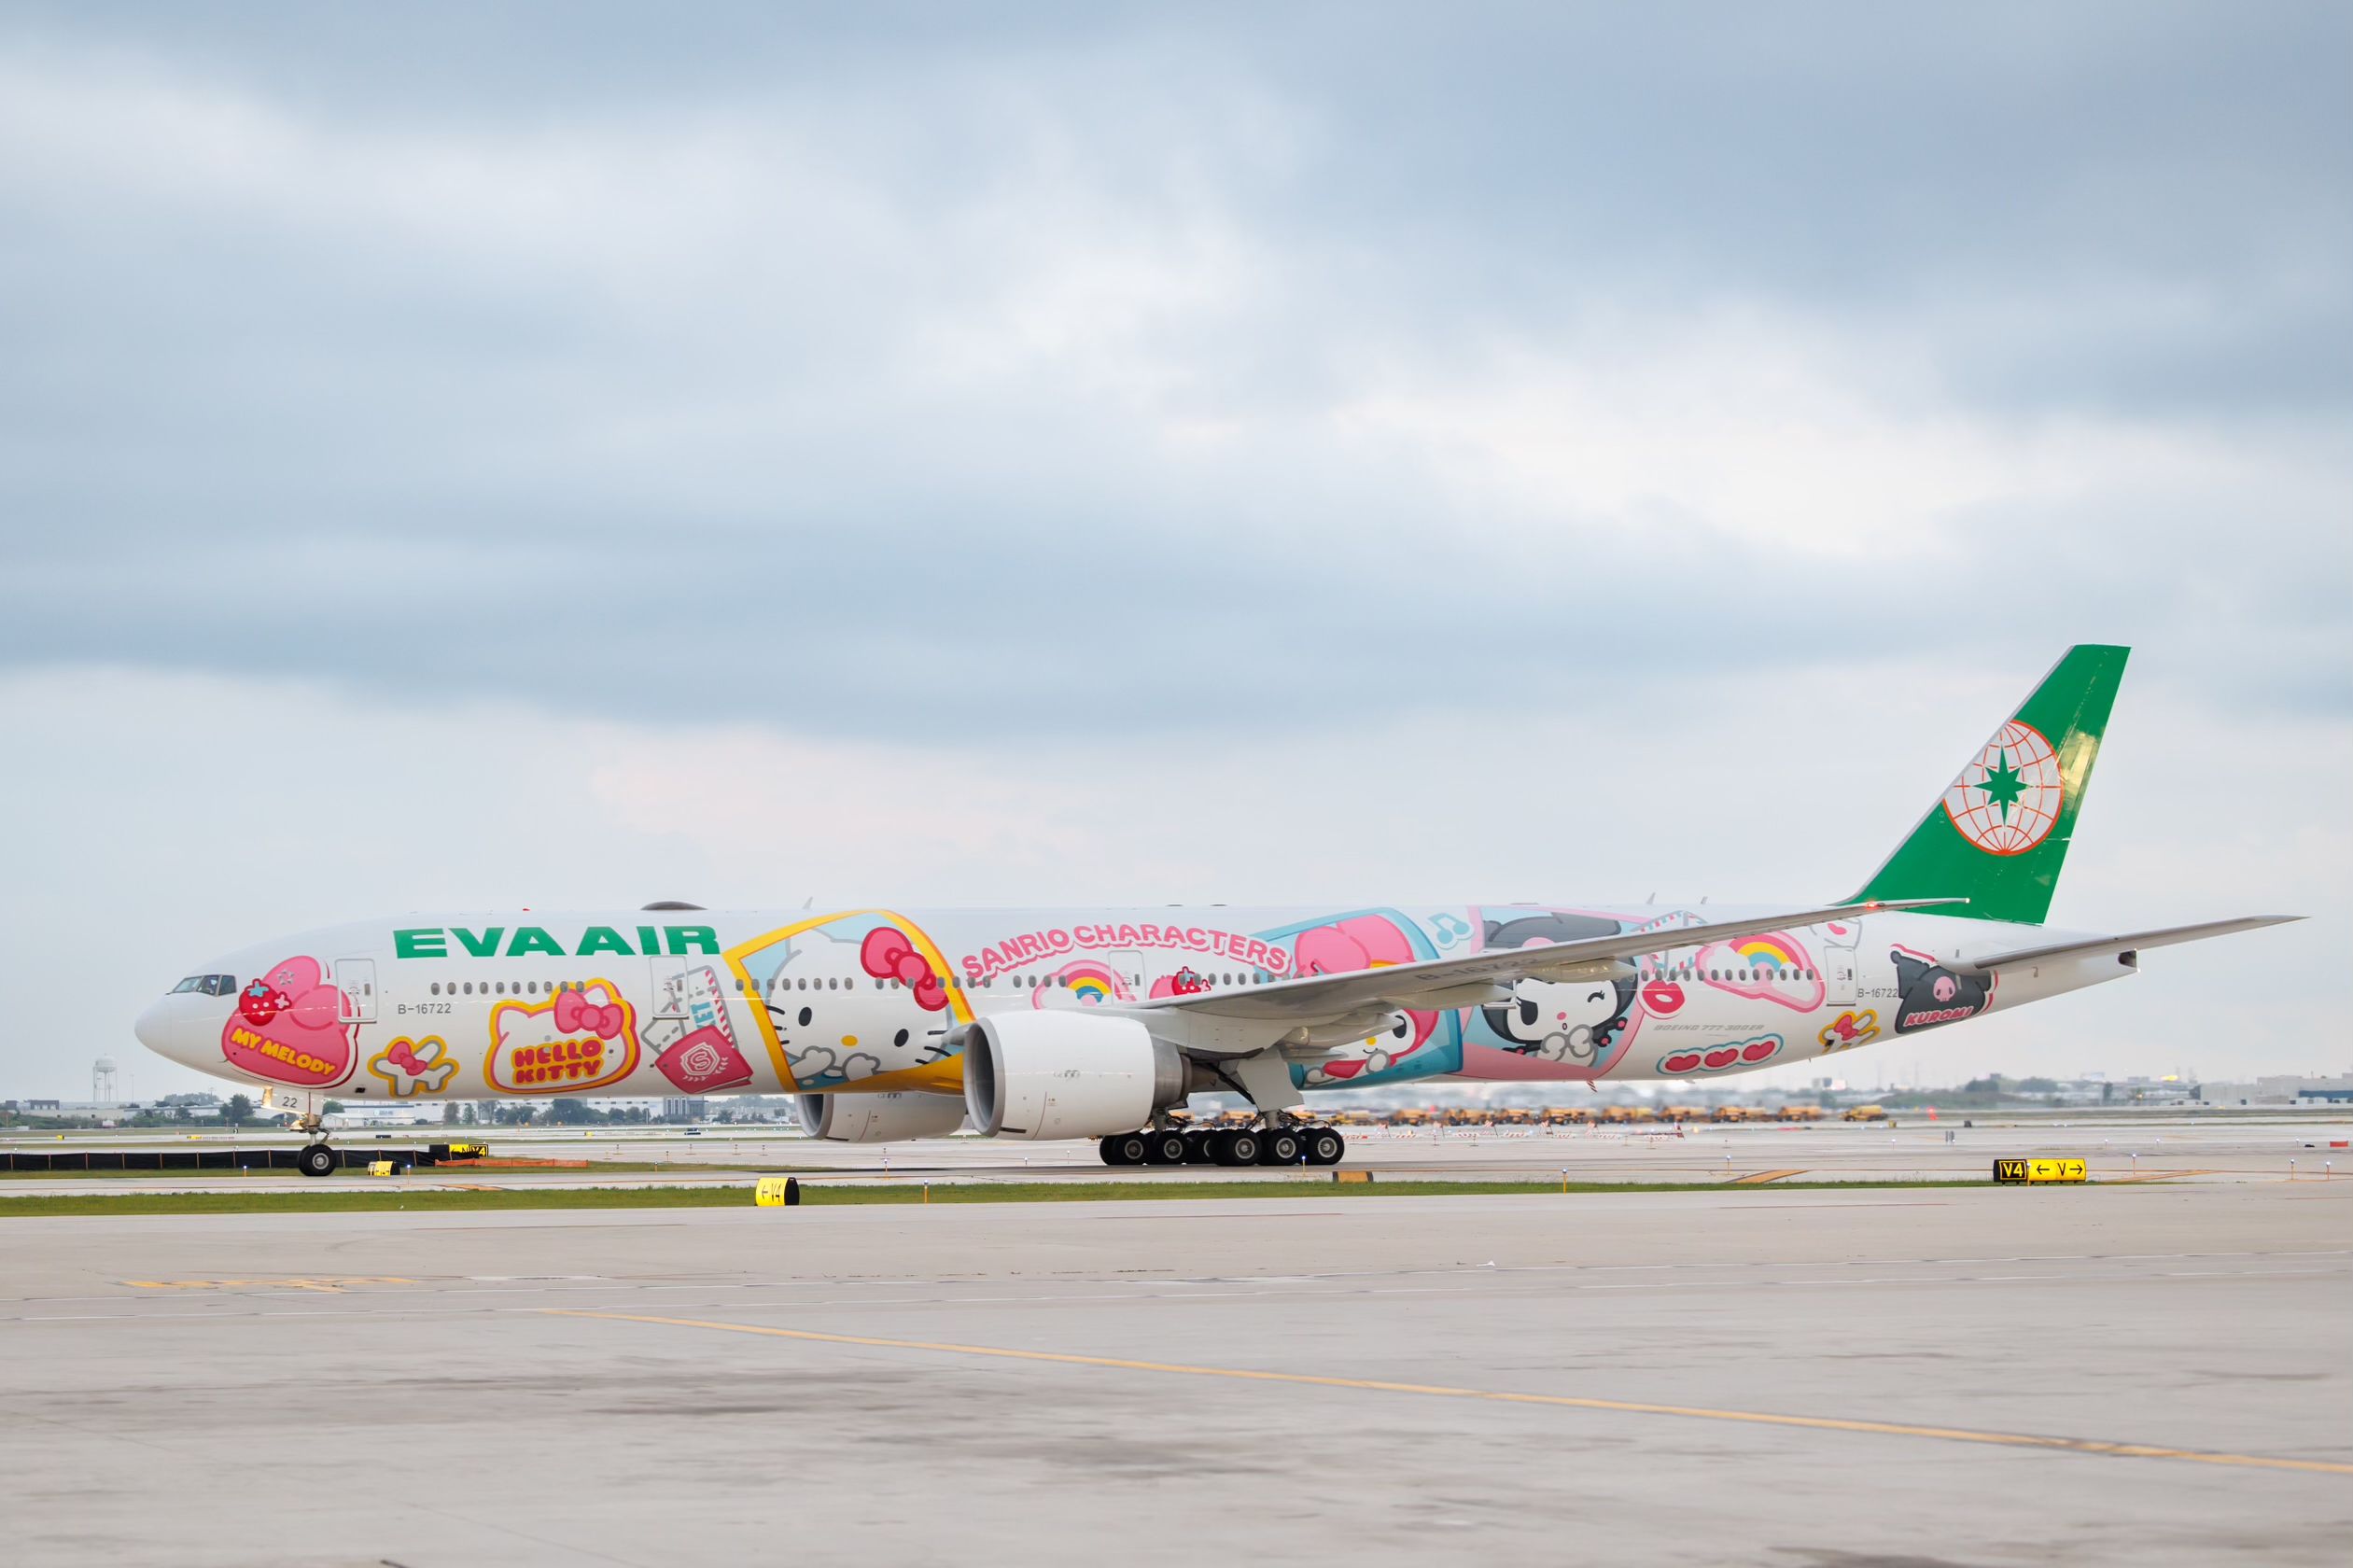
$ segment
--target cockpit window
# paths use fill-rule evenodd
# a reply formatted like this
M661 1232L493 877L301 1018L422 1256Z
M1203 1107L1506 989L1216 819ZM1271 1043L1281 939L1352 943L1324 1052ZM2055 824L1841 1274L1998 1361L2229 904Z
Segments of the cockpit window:
M201 974L186 977L173 987L173 993L195 993L219 997L234 995L237 990L235 977L224 974Z

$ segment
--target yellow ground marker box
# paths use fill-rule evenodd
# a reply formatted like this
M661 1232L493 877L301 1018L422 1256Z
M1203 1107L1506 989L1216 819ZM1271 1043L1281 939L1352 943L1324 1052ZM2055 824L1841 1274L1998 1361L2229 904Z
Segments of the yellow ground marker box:
M797 1206L801 1200L801 1190L797 1178L770 1176L759 1178L755 1191L755 1205L762 1207Z
M1994 1181L2005 1184L2081 1183L2089 1181L2086 1162L2080 1159L2004 1158L1994 1161Z

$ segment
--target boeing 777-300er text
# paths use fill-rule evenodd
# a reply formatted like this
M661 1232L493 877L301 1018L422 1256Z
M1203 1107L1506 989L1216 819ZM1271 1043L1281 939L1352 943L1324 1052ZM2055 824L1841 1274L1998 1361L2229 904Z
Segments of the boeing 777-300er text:
M315 1175L337 1168L321 1119L328 1095L413 1102L444 1098L791 1094L809 1130L832 1140L871 1142L950 1134L968 1118L981 1134L1019 1140L1098 1138L1108 1164L1337 1162L1342 1135L1305 1113L1303 1092L1435 1078L1572 1082L1719 1079L1943 1027L2132 973L2144 949L2261 927L2290 917L2253 917L2124 933L2062 932L2043 926L2128 654L2123 647L2077 646L1967 762L1907 839L1852 898L1771 909L1470 903L1363 906L717 912L668 902L627 912L424 915L332 927L260 944L209 962L143 1013L138 1038L168 1058L247 1085L314 1137L301 1164ZM1257 1111L1253 1125L1204 1136L1174 1114L1195 1092L1242 1095Z

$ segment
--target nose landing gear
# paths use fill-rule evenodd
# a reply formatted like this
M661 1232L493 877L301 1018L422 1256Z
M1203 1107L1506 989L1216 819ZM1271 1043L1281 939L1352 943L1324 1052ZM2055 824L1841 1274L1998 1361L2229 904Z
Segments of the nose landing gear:
M328 1101L325 1093L272 1086L264 1089L261 1103L270 1109L291 1112L287 1129L305 1134L311 1140L297 1155L297 1167L306 1177L325 1177L334 1174L341 1167L340 1155L329 1146L324 1127L324 1114Z

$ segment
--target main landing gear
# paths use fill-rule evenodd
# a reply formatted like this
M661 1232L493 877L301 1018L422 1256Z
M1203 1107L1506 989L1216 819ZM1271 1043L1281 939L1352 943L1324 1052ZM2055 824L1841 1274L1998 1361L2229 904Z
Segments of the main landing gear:
M1246 1166L1337 1165L1345 1154L1345 1140L1337 1129L1324 1126L1285 1126L1268 1128L1245 1127L1212 1129L1152 1129L1099 1139L1099 1151L1104 1164L1116 1167L1195 1165Z

